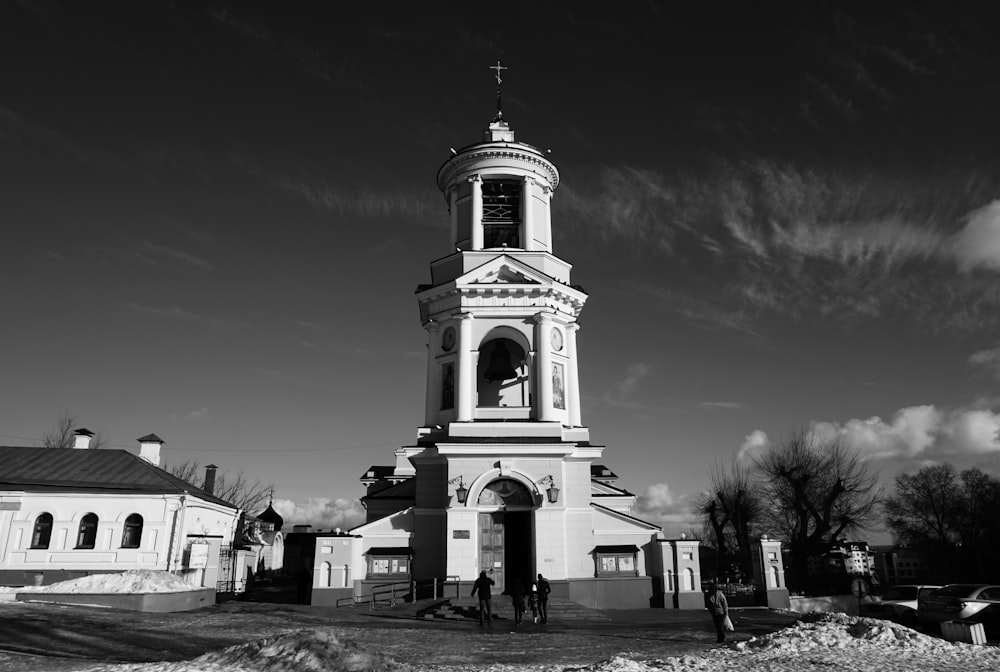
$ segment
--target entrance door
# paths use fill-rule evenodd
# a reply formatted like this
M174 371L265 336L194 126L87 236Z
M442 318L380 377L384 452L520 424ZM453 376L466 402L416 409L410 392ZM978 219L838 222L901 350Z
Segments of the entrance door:
M494 588L497 593L501 593L504 589L504 575L505 571L504 558L504 512L499 512L479 513L480 551L480 569L487 572L496 584Z

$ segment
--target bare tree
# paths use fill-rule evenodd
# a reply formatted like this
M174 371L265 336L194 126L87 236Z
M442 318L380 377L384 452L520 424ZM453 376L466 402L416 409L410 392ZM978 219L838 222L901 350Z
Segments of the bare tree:
M768 506L766 515L770 527L787 541L790 554L790 577L800 585L805 582L808 559L824 553L842 535L870 528L874 522L881 496L877 476L858 450L850 448L838 441L819 442L810 433L800 432L768 447L754 462L760 472Z
M901 474L895 478L895 494L886 498L883 505L888 526L899 543L905 544L922 554L928 563L931 574L928 578L955 580L985 580L996 572L999 524L995 514L1000 506L1000 481L975 468L958 473L952 464L945 463L922 468L915 474Z
M215 496L236 506L248 514L255 515L263 509L273 490L273 484L259 481L252 481L242 469L234 473L218 472L215 479L213 490ZM175 476L199 488L204 488L204 470L197 461L187 461L174 465L168 465L168 471Z
M82 426L72 414L64 411L58 418L55 426L42 437L42 445L47 448L73 448L75 444L75 431ZM88 448L95 449L104 448L109 442L100 430L91 437Z
M764 510L760 486L752 479L748 469L735 462L729 470L716 464L711 473L711 483L709 491L703 494L697 505L697 512L702 516L705 535L714 541L718 555L717 573L722 574L727 572L727 566L736 562L744 574L751 571L751 538L760 522Z

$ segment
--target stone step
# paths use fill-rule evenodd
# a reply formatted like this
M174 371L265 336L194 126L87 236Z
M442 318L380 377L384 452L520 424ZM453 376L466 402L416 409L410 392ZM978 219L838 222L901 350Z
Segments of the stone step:
M479 620L479 604L477 598L462 597L449 599L434 604L417 612L416 617L423 619ZM550 598L548 605L549 619L600 621L610 620L605 614L598 610L588 608L565 598ZM514 615L513 605L508 595L498 595L491 600L491 609L494 620L513 620ZM532 616L530 609L526 609L525 618L530 620Z

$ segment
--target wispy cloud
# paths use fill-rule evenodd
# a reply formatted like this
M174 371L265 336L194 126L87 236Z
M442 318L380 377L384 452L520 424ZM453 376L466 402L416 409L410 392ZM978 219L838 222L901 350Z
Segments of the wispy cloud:
M638 410L646 408L646 404L636 400L636 394L642 381L654 371L650 365L642 362L637 362L629 365L623 373L611 384L600 398L599 403L612 407L627 408Z
M208 420L211 416L209 409L207 407L203 407L191 411L186 414L186 418L193 421L199 421Z
M321 48L291 37L263 24L238 16L233 12L225 8L211 10L212 19L234 33L244 38L265 58L275 62L295 72L316 78L335 88L340 88L357 83L358 73L353 63L345 60L334 62L328 58Z
M996 200L971 212L965 218L965 224L954 240L954 252L959 266L964 272L979 268L992 271L1000 271L1000 200Z
M1000 344L996 348L980 350L971 355L968 362L973 366L985 370L1000 380Z
M987 195L1000 192L1000 181L976 173L950 174L938 179L822 171L759 158L736 163L719 162L698 172L655 173L629 166L605 167L594 183L579 184L561 203L571 214L563 219L572 229L568 246L591 237L641 258L661 259L662 278L646 290L660 297L657 303L704 327L755 332L761 316L770 313L798 317L816 315L849 323L902 314L931 330L970 331L1000 324L1000 292L996 274L1000 269L1000 202Z
M165 260L170 261L177 261L187 266L197 268L203 271L211 272L216 270L215 265L205 259L180 249L147 240L143 240L136 243L131 252L144 261L153 265L158 265Z
M249 326L244 322L231 320L199 314L176 306L166 308L134 304L130 304L129 308L140 314L157 319L174 320L196 324L203 327L216 329Z
M424 191L405 192L401 191L374 191L366 188L338 185L322 180L301 178L284 175L271 175L270 179L273 186L282 191L301 199L318 209L343 215L351 215L368 217L389 216L410 216L421 217L431 214L440 214L442 207L440 201L433 198Z
M739 409L743 407L743 404L739 402L727 401L704 401L697 403L699 407L710 410L715 409L723 409L728 410Z

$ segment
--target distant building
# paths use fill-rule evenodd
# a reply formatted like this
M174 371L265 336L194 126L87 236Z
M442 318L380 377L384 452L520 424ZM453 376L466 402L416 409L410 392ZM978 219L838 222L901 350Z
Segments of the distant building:
M232 544L240 515L238 507L176 477L158 466L163 440L152 434L140 438L138 455L119 449L90 449L90 431L77 429L75 448L0 446L0 584L15 585L47 584L91 574L140 569L168 570L185 578L190 584L214 588L220 571L220 547Z
M855 576L867 576L876 572L875 556L866 542L851 542L842 541L832 544L826 552L819 556L808 558L807 567L810 574L815 575L824 574L834 576L840 575Z
M875 558L875 571L885 585L923 583L932 579L932 572L929 564L924 556L911 548L899 545L873 547Z

